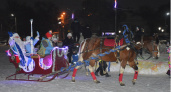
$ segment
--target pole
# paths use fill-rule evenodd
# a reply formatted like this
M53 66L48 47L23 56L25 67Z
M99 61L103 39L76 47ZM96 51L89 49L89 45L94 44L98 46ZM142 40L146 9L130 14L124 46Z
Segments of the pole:
M116 29L117 24L116 26L117 22L117 9L115 7L115 35L117 32L117 27Z
M17 34L17 20L15 16L15 30Z
M117 32L117 27L116 29L117 24L116 26L117 22L117 0L115 0L114 4L115 14L115 35Z
M33 19L30 19L31 25L31 38L33 38L33 28L32 27ZM33 45L33 39L31 39L31 54L33 54L33 48L34 50Z
M2 27L2 22L1 25L1 31L0 32L4 33L3 32ZM0 35L1 37L2 35L3 34Z

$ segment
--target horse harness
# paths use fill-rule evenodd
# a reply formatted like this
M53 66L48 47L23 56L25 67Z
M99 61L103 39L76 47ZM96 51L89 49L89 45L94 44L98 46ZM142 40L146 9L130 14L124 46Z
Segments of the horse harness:
M79 54L84 53L97 50L100 49L100 53L102 53L102 49L107 49L109 48L102 48L103 46L103 40L104 39L100 38L100 47L90 50L88 50L88 44L91 44L88 42L88 43L86 46L86 50L82 52L79 52L81 53ZM130 47L130 44L126 44L128 45L123 48L118 50L117 49L117 54L114 53L114 54L117 59L116 63L118 63L119 60L120 62L120 56L119 52L127 48L128 47L133 48L131 47L133 46ZM114 45L114 48L118 46L120 46L120 42L119 45L117 43L115 47ZM117 38L117 36L115 39L116 42ZM110 50L111 49L109 49L109 50ZM130 53L129 52L129 54L130 54ZM100 57L101 57L101 56L100 55Z

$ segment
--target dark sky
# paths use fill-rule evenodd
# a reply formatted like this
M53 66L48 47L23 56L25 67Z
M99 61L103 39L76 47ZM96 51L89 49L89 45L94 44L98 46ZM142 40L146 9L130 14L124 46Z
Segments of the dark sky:
M120 8L130 8L135 9L141 6L142 6L146 5L151 7L155 9L164 4L170 3L170 0L116 0L118 1L118 5L123 6L121 7L117 7ZM73 9L71 10L81 8L82 1L85 1L83 0L15 0L18 2L22 3L24 2L28 4L26 5L32 6L34 2L38 1L47 2L53 2L57 5L62 8L66 8L64 9L68 8ZM8 0L0 0L0 8L5 8L6 4L6 1ZM107 0L112 3L115 1L113 0Z
M124 7L122 8L131 8L135 9L141 6L149 6L153 8L154 9L156 9L162 5L169 3L170 3L170 0L118 0L118 4L119 4L123 7L120 7L120 8Z

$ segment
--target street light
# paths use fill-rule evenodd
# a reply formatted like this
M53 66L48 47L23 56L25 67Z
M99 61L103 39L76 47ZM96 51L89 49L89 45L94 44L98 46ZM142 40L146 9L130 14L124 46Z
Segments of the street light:
M165 18L165 25L167 28L167 22L166 24L167 16L171 15L170 14L170 12L167 12Z
M117 17L117 0L115 0L114 4L115 14L115 34L116 32L117 28L116 30Z
M159 32L161 29L161 27L158 27Z
M15 30L17 33L17 21L16 17L12 12L11 17L14 17L15 23Z
M165 30L168 31L167 18L170 14L170 12L166 12L165 15L166 13L165 18Z
M171 14L169 13L168 11L166 14L167 16Z
M119 33L121 33L121 30L119 30Z

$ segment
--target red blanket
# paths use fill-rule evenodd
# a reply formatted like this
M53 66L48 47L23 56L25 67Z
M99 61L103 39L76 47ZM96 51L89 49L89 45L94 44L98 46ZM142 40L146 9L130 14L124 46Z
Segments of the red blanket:
M116 43L114 39L109 39L105 38L104 43L105 46L113 46L111 47L116 46ZM121 46L122 44L123 46L123 37L117 44ZM119 43L120 41L120 45Z

